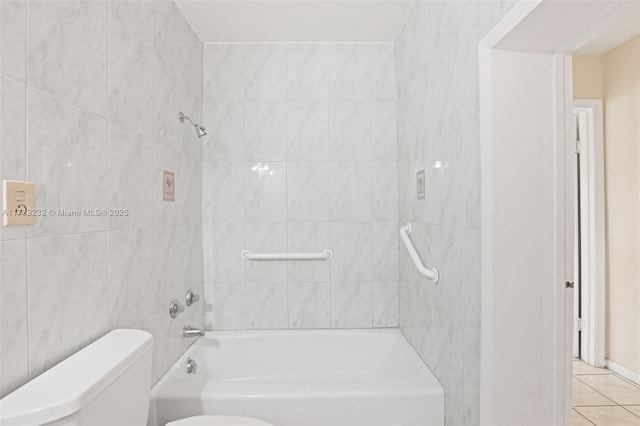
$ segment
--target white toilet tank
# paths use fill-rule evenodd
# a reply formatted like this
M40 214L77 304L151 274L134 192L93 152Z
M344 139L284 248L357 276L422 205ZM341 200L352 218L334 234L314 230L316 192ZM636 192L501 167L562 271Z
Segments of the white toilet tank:
M4 426L13 425L81 425L85 426L146 425L148 413L151 377L153 337L147 332L129 329L116 329L50 369L7 396L0 401L0 424Z

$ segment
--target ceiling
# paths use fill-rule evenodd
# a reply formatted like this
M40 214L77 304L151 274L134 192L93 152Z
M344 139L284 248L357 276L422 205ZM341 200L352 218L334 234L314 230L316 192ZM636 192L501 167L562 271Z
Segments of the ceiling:
M178 6L203 43L264 42L394 42L401 28L413 0L217 0L176 0Z
M597 36L575 51L575 54L588 55L600 55L616 47L637 35L640 34L640 2L630 2L625 9L611 17L601 31Z

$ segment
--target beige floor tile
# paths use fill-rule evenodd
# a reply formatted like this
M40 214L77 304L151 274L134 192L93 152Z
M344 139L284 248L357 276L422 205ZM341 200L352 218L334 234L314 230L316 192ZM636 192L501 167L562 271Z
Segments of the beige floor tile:
M635 414L636 416L640 417L640 405L636 405L632 406L627 406L623 407Z
M630 412L619 406L603 406L599 407L577 407L576 410L597 426L640 426L640 418L630 413Z
M611 405L616 405L615 402L609 399L592 388L585 384L574 378L573 381L572 406L588 406Z
M590 386L617 403L621 405L640 405L640 388L637 387L614 375L581 375L576 377L580 381Z
M586 363L580 360L574 359L573 362L573 375L588 374L612 374L611 370L604 368L599 368L593 367Z
M571 426L593 426L593 423L592 423L583 416L576 411L572 409L571 416Z

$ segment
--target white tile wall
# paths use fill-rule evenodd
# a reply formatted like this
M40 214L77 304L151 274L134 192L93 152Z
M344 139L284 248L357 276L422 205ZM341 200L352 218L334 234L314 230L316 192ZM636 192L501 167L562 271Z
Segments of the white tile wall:
M477 44L482 37L512 5L512 0L475 2L415 2L395 45L395 60L399 94L397 98L399 206L400 221L412 221L412 238L423 258L440 270L440 281L436 286L417 274L405 251L400 250L398 295L400 328L445 388L446 424L479 425L480 329L480 155ZM416 170L426 170L426 200L417 200L415 192ZM380 93L386 93L384 80L378 78ZM391 140L383 130L379 130L380 140ZM386 117L385 104L381 104L380 117ZM379 119L379 123L394 119L389 113L388 119ZM377 304L374 292L374 311Z
M153 253L154 241L153 229L145 228L108 232L107 241L109 250L108 257L108 294L115 295L128 294L128 297L109 298L108 303L110 328L121 328L131 324L137 324L154 313L159 303L159 295L156 290L157 286Z
M287 161L326 161L329 159L328 148L328 102L291 102L287 104Z
M371 99L370 80L370 50L374 47L366 44L338 44L328 46L328 70L329 96L330 100L339 101L366 101Z
M284 102L246 102L244 105L244 134L245 156L245 160L266 161L286 161L286 106Z
M28 340L27 305L27 290L26 241L21 239L6 241L0 241L0 300L0 322L2 341L0 348L0 362L3 367L0 373L0 386L3 395L28 381L29 373Z
M31 377L36 376L103 334L108 328L108 304L102 302L107 299L107 252L106 233L90 233L79 235L74 235L32 239L28 240L27 267L28 272L29 352L29 373Z
M360 222L331 222L331 247L334 252L334 257L331 264L331 272L332 282L361 281L371 281L373 276L372 271L372 253L371 222L365 221Z
M218 328L225 329L246 329L246 294L244 281L235 283L215 283L205 285L205 295L206 311L205 324L208 329Z
M327 45L319 44L288 44L286 48L287 71L286 76L287 86L286 93L288 101L328 101L328 50Z
M364 162L349 161L345 162L332 162L330 166L331 217L335 221L370 221L371 217L372 167L371 162Z
M202 120L202 45L172 1L134 2L104 1L0 1L0 179L32 180L36 185L36 207L46 209L128 208L132 214L122 217L39 217L33 227L0 227L0 277L1 313L0 356L3 369L0 373L0 398L115 327L137 327L155 334L154 378L158 379L188 346L177 334L183 325L203 326L204 303L197 304L176 320L169 319L166 306L174 298L183 297L189 287L203 293L202 224L202 140L197 139L192 127L179 125L177 114L181 110ZM163 169L176 172L176 202L168 203L161 200Z
M220 223L207 223L203 224L203 243L204 277L205 283L244 283L245 277L245 262L241 259L240 254L245 248L245 227L244 223L234 223L222 222ZM206 182L203 188L207 188Z
M15 1L4 1L0 3L0 26L3 30L3 34L14 34L18 37L2 37L0 40L0 73L4 74L24 83L26 80L26 37L20 35L25 35L26 13L26 4L25 0L19 0Z
M123 24L117 18L109 20L108 56L109 61L108 74L107 115L108 119L124 127L135 130L139 134L152 137L154 128L153 121L153 81L154 69L152 40L145 40L147 34L138 34L136 30L138 26L130 22ZM122 6L112 8L124 19L132 9L124 10ZM146 23L144 17L137 17L142 19L142 29Z
M370 110L370 103L366 102L329 102L329 154L331 160L340 161L367 161L371 160L371 130L372 124Z
M255 253L266 252L287 252L287 224L284 222L268 222L250 223L245 223L245 249ZM261 282L286 282L287 278L287 261L270 261L268 262L244 262L246 281L254 283ZM249 289L247 289L247 296L251 296ZM251 314L248 310L247 315Z
M106 121L76 107L34 89L28 88L27 100L28 102L27 177L30 181L47 183L36 187L36 198L39 208L50 209L102 209L106 208ZM26 228L28 237L34 237L106 230L107 217L71 217L54 216L38 221L32 226Z
M289 162L287 165L287 218L293 221L328 221L330 217L329 188L329 162Z
M372 160L398 161L398 132L397 117L396 102L372 102L371 109Z
M398 325L398 179L394 50L392 44L274 44L204 45L204 121L213 128L203 147L203 237L208 329L267 328L392 327ZM308 252L330 248L335 252L332 261L245 262L240 259L241 250Z
M302 282L290 281L288 291L288 308L289 322L288 324L290 328L330 328L331 291L329 282Z
M285 101L285 72L286 66L285 49L285 45L279 44L272 44L268 45L248 45L244 47L244 100L249 101Z
M203 107L203 115L207 117L207 127L208 137L203 139L203 162L215 162L244 161L244 107L243 103L224 103L211 101L205 95ZM206 94L207 87L204 88Z
M335 328L359 328L372 326L372 312L373 308L372 291L372 285L367 282L335 282L331 284L331 326Z
M0 124L0 171L3 176L13 176L17 180L24 180L26 176L26 89L25 85L0 73ZM10 227L0 226L0 240L25 238L26 234L24 227ZM5 8L7 3L0 3L0 8ZM3 190L0 186L0 194L3 194Z
M328 222L288 222L287 231L288 240L287 249L293 252L320 252L330 246L330 234L331 224ZM288 276L287 278L289 283L313 283L330 282L331 278L331 262L288 261Z
M245 163L245 220L250 221L285 221L287 213L286 174L286 162L255 162L253 163ZM210 186L205 182L205 189Z
M66 2L30 1L26 3L28 9L27 36L27 84L103 117L106 111L107 93L104 89L107 84L108 11L101 2Z
M116 209L128 205L131 209L131 215L107 217L107 224L109 229L121 229L142 227L150 223L152 219L153 193L153 185L152 162L147 160L153 156L153 140L114 124L108 122L107 127L106 155L107 159L107 207Z
M205 103L243 101L244 89L244 47L241 45L208 45L204 47L204 54L206 58L203 63L203 99ZM211 116L207 115L207 118L215 119L215 115Z
M286 282L246 282L246 302L247 328L252 329L279 329L288 327L288 295Z

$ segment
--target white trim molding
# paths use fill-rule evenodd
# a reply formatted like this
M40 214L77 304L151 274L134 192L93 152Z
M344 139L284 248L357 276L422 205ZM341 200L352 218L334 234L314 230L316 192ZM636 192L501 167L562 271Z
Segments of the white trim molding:
M606 358L605 363L606 367L617 374L630 381L640 386L640 374L634 372Z

